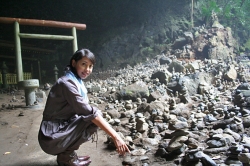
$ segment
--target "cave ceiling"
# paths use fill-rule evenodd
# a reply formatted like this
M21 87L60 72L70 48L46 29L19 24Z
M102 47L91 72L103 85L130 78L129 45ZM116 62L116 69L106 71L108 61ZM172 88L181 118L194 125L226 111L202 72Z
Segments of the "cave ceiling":
M126 25L136 24L142 22L156 11L160 6L165 5L166 7L170 5L178 6L189 1L177 0L178 1L170 0L158 0L157 2L153 0L119 0L115 1L111 0L104 1L100 0L80 1L79 0L65 1L51 1L39 0L25 1L14 0L10 1L0 1L0 17L7 17L20 18L44 20L49 20L87 24L87 30L77 30L78 47L84 46L93 50L97 48L96 42L89 42L89 39L98 34L99 36L109 29L114 29ZM58 56L55 59L67 57L72 54L72 42L70 41L47 40L35 39L21 39L22 57L27 60L38 60L45 61L53 59L52 56ZM0 23L0 57L1 61L15 58L15 52L14 45L15 47L14 32L14 24L6 24ZM20 25L20 32L23 33L45 34L60 35L72 35L71 29L32 26ZM97 38L96 41L101 40Z

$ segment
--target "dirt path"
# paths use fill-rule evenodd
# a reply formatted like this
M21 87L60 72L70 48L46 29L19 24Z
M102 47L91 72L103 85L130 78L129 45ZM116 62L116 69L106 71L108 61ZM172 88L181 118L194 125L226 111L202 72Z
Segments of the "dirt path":
M56 156L46 155L41 149L38 143L37 139L37 135L39 127L42 117L43 106L39 106L31 108L22 107L11 109L2 108L2 105L8 106L8 104L19 105L25 105L24 101L21 100L22 92L20 95L16 95L16 97L19 101L12 103L10 102L13 96L5 94L0 94L0 148L0 166L56 166ZM114 151L107 150L105 142L106 140L106 135L103 131L99 130L98 133L98 139L97 148L95 143L89 142L83 144L77 152L78 154L82 155L87 154L91 156L92 163L89 165L98 166L121 166L123 158L119 158L118 154Z

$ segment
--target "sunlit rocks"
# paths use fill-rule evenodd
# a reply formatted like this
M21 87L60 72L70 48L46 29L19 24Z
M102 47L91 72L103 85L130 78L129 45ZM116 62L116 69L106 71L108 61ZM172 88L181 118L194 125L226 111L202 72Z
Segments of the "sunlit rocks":
M228 158L226 159L225 163L228 164L237 164L241 165L241 163L238 159L238 155L242 152L244 147L242 145L234 144L230 147L229 146L229 151L227 153ZM241 159L243 159L242 157Z
M136 130L141 133L142 133L148 130L148 124L146 122L144 117L136 117Z
M193 162L199 163L200 161L201 165L204 165L217 166L217 165L213 160L213 159L206 154L201 151L202 150L196 149L198 150L191 150L186 153L185 159L187 160L187 164L193 164Z
M208 57L204 61L198 60L187 61L181 60L176 60L175 55L170 55L174 52L181 56L184 52L180 50L170 51L166 52L167 58L163 55L158 56L154 59L143 63L138 63L134 68L130 67L116 71L114 75L104 80L90 83L92 88L100 84L99 91L91 92L94 103L101 103L100 100L107 105L103 111L104 116L115 129L123 134L130 149L132 154L124 158L123 163L134 165L141 163L151 165L155 161L164 159L164 164L174 163L178 164L183 163L203 165L234 164L241 164L248 161L248 155L250 147L250 138L248 134L250 125L250 113L249 109L250 105L250 85L245 81L240 83L241 76L248 75L247 71L243 66L232 60L231 48L227 52L223 49L230 46L224 44L227 42L225 33L216 29L208 30L201 35L201 40L206 34L206 39L210 38L212 49L207 48L207 40L201 51L207 51L218 59L212 59ZM200 41L200 45L195 41L194 45L185 47L186 53L191 51L191 49L198 51L195 46L201 46L204 41ZM213 49L218 49L222 52L228 53L227 57L219 57L215 53ZM236 149L237 146L243 146L243 148ZM215 39L220 39L224 39L219 42ZM106 88L106 92L101 90ZM154 157L160 157L155 160Z
M169 57L163 56L159 59L160 65L166 64L170 64L172 61Z
M244 164L246 164L250 163L250 153L241 153L238 155L238 159Z
M160 71L156 71L158 72L153 73L151 77L151 79L155 79L158 78L159 82L165 84L167 84L168 80L171 75L169 72Z
M118 95L120 99L132 100L134 101L139 97L141 98L146 97L146 99L149 95L149 92L146 84L142 82L136 82L136 83L129 85L128 86L121 89L117 94Z

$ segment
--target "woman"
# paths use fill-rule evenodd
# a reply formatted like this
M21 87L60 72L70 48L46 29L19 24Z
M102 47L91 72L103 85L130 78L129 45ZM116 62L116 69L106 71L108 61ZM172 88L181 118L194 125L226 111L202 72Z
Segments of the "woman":
M126 144L110 125L103 119L101 111L96 108L89 105L88 100L87 91L82 80L88 77L91 73L93 69L93 65L95 64L95 55L87 49L81 49L76 51L70 60L70 64L65 68L65 75L58 79L56 83L52 87L48 96L45 108L43 114L43 120L42 120L38 136L39 143L44 152L53 155L57 155L57 163L61 166L82 166L89 165L91 161L89 156L78 156L75 152L81 144L93 138L93 134L96 132L98 127L102 129L113 138L117 151L120 155L124 155L126 152L130 152Z

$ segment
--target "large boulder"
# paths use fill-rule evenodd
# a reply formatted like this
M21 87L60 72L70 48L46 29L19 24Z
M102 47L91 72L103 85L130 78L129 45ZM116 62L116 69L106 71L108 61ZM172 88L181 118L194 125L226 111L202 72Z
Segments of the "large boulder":
M200 68L201 67L199 63L201 62L197 60L195 61L194 61L190 63L185 64L184 67L190 71L193 72L198 71Z
M169 64L173 61L168 57L164 56L159 59L160 65Z
M172 46L172 48L176 49L181 48L187 44L188 44L188 42L186 38L184 37L180 37L176 39Z
M227 46L222 43L216 41L220 40L221 39L215 38L214 38L211 44L214 45L215 45L215 47L211 47L209 48L207 54L208 52L208 58L211 59L218 59L229 60L233 58L229 56L232 54L230 48L229 50L228 46Z
M160 83L164 84L168 84L167 83L169 79L172 75L172 74L167 71L162 72L164 71L157 71L153 73L151 77L151 79L155 79L158 78Z
M181 63L177 61L173 61L173 62L169 64L168 70L171 72L176 71L174 72L184 73L185 72L185 68Z
M234 69L234 65L230 65L228 69L225 73L224 75L224 79L229 80L227 81L232 81L237 79L237 72L235 68Z
M198 91L199 85L202 84L202 85L206 84L211 85L213 83L214 79L214 75L211 73L202 72L198 72L194 74L190 74L182 77L177 81L177 80L172 81L167 84L167 87L173 91L175 93L176 91L181 92L182 87L182 83L184 82L189 95L195 95Z
M148 98L149 96L149 92L148 87L144 82L140 81L138 81L133 84L129 85L128 86L123 88L115 94L119 97L117 98L120 99L136 101L137 98Z

